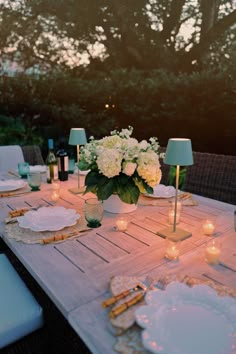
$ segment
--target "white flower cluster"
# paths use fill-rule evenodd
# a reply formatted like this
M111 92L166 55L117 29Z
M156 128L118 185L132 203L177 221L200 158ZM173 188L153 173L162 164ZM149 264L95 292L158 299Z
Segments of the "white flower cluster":
M80 157L80 169L82 165L84 170L90 169L92 170L96 170L103 175L109 178L117 176L121 173L123 173L130 177L134 175L135 171L150 187L153 187L160 182L161 176L161 172L158 152L159 146L157 138L150 138L148 143L146 140L139 142L135 139L130 137L134 128L130 127L127 129L123 129L119 132L115 130L111 132L111 136L107 136L99 140L95 140L92 136L89 143L82 149Z

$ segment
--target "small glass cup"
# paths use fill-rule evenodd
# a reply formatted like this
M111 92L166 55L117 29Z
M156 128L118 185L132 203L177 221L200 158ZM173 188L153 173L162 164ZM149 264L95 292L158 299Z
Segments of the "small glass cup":
M175 210L171 208L170 209L168 214L169 224L173 225L174 223ZM180 221L180 210L177 209L176 214L176 223L177 225Z
M179 259L180 253L180 249L181 241L175 241L168 238L166 239L166 243L165 258L172 261L177 261Z
M40 190L41 180L41 176L40 172L35 172L33 173L28 173L27 177L28 183L31 188L32 191L36 191Z
M206 220L206 222L205 220L202 226L203 232L203 233L208 236L210 236L214 234L215 227L214 222L210 220Z
M98 200L94 198L90 198L85 201L85 219L87 220L88 224L86 225L92 228L96 228L102 225L100 223L103 217L103 201Z
M20 162L22 163L18 163L18 171L19 175L23 178L27 178L28 173L30 172L30 168L29 163L25 162Z
M59 200L60 196L60 184L55 182L52 182L52 190L51 197L52 201L57 202Z
M121 217L117 219L116 222L116 230L119 231L123 232L127 230L128 226L128 220L126 218L122 217Z
M219 260L221 252L221 245L219 241L214 239L211 239L208 243L207 241L207 246L205 250L205 259L207 263L213 265L217 265L219 262Z

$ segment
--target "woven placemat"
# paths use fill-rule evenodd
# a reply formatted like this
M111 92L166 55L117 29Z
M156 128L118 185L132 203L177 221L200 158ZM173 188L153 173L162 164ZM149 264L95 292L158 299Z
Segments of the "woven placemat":
M140 195L138 202L138 204L148 206L154 206L169 207L174 199L175 198L156 198L148 197L144 195ZM198 202L192 198L191 194L188 198L184 199L179 199L181 202L183 206L197 206L198 204Z
M142 344L141 335L142 330L135 322L134 313L139 306L143 306L145 302L136 304L133 308L128 309L126 313L119 315L120 318L110 320L115 330L117 340L113 349L118 352L124 354L145 354L150 352L146 351ZM189 276L187 275L169 275L167 274L157 279L153 279L153 284L158 284L158 287L164 290L167 285L174 281L178 281L191 287L200 284L204 284L209 286L217 292L219 296L227 296L236 297L236 288L231 288L217 283L213 281ZM143 280L143 278L122 276L116 276L111 279L110 287L112 295L116 295L120 292L128 288L134 284Z
M62 230L56 231L51 231L35 232L29 229L21 228L18 223L19 222L12 223L5 225L6 237L29 244L45 244L57 242L62 242L66 240L71 239L84 235L84 231L85 232L91 229L87 225L85 218L82 215L75 225L67 227Z

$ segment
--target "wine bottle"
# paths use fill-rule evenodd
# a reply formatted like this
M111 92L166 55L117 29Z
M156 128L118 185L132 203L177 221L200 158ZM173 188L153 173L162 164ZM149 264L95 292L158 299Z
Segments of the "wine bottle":
M58 170L57 159L54 153L54 144L53 139L48 139L48 154L46 158L47 172L47 183L52 183L53 181L58 179Z
M60 181L64 181L68 180L68 155L64 148L64 145L61 141L59 148L56 155L57 155L58 172L59 178Z

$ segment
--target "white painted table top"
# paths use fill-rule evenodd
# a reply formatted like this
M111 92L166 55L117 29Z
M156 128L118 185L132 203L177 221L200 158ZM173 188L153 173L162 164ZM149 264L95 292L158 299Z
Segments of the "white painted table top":
M118 215L104 212L102 226L74 239L57 244L53 243L46 245L30 245L7 238L4 229L4 219L10 210L23 207L53 204L51 200L51 185L43 184L40 192L27 193L20 196L0 199L1 234L8 245L52 300L92 352L101 354L113 352L112 346L115 342L115 338L109 329L107 311L101 308L101 303L109 293L109 282L112 275L128 275L133 276L149 275L155 278L164 273L187 274L191 276L209 277L225 285L236 287L236 272L226 268L221 265L213 266L207 264L204 259L204 251L211 236L204 236L202 229L202 224L205 219L213 219L216 225L217 240L221 241L222 257L229 257L236 267L236 233L234 229L234 214L235 206L201 197L193 196L200 203L196 206L184 206L182 210L180 227L192 232L192 237L182 242L180 259L177 263L166 260L164 256L166 241L155 233L168 225L168 207L139 205L136 211L125 215L129 221L128 229L124 232L117 232L114 225ZM75 174L66 182L61 182L61 196L57 204L83 212L84 201L88 196L71 194L67 189L78 185Z

